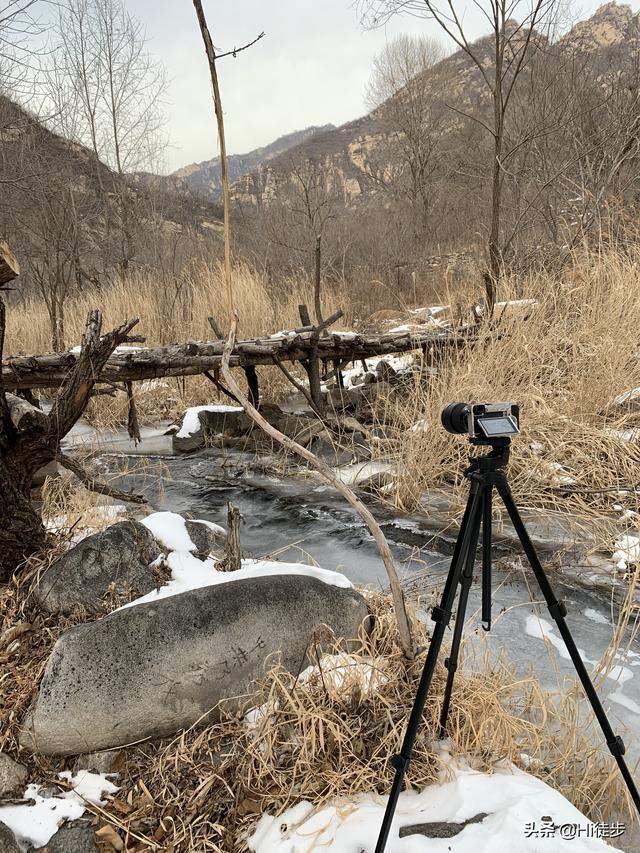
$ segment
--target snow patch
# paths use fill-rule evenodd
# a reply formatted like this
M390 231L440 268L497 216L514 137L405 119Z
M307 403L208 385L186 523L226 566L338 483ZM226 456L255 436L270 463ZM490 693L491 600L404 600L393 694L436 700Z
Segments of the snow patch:
M617 568L622 571L626 571L629 564L637 564L640 557L640 538L632 535L623 535L615 543L615 550L612 556L612 559Z
M539 828L543 817L551 816L555 825L572 824L587 825L591 823L562 795L540 780L515 767L499 768L492 774L480 773L460 764L455 767L453 781L430 785L421 792L405 791L401 793L390 835L389 853L420 853L430 851L451 851L455 853L479 853L483 851L540 851L546 848L545 842L525 835L526 824L536 822ZM252 853L299 853L310 850L330 850L334 853L351 853L374 849L387 800L371 793L317 807L308 802L299 803L278 816L262 815L247 843ZM444 839L428 838L419 834L398 838L400 827L438 821L462 822L482 812L488 815L482 822L467 825L458 835ZM585 853L611 849L603 840L580 835L573 839L563 840L557 832L548 842L549 850Z
M44 796L40 793L41 787L34 784L29 785L23 795L24 799L32 800L34 804L0 806L0 822L4 823L14 834L22 849L26 850L31 846L39 848L45 846L64 822L79 819L84 813L87 802L96 805L104 805L104 794L114 794L120 789L108 779L106 774L97 774L87 771L81 771L74 775L69 771L63 771L58 777L72 785L71 790L62 792L54 796Z
M115 348L112 354L115 355L120 355L130 353L138 352L147 349L144 347L121 344ZM69 350L70 353L76 355L81 355L81 346L79 345L74 347Z
M196 548L187 531L184 517L175 513L167 511L153 513L140 521L168 551L186 552L194 552Z

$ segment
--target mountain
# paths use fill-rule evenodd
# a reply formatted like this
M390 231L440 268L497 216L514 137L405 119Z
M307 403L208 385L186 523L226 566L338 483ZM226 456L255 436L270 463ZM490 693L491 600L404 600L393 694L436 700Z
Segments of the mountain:
M276 158L292 148L316 136L335 129L331 124L320 127L313 126L284 135L268 145L243 154L228 155L228 169L230 183L242 176L259 168L265 163ZM193 195L213 201L219 200L221 193L221 172L220 157L198 163L190 164L175 171L169 177L173 179L176 185L190 191Z
M195 241L219 241L221 210L210 201L196 199L165 184L157 185L151 180L143 181L136 175L119 175L102 162L90 148L68 139L47 127L47 122L5 96L0 94L0 235L10 244L20 260L22 269L21 289L37 283L41 290L56 289L60 293L82 283L103 281L118 264L123 269L157 264L164 254L175 259L184 243L184 254Z
M303 163L312 168L332 197L342 200L347 205L372 196L378 192L388 165L388 153L393 143L389 140L398 137L398 129L386 130L381 115L389 103L403 96L401 91L377 110L339 127L324 130L259 164L251 171L233 181L231 189L232 198L240 207L258 208L283 195ZM611 2L601 7L587 20L578 22L558 42L581 52L596 72L603 75L613 68L632 67L631 51L640 48L640 13L634 14L628 5ZM424 74L424 86L440 86L441 112L447 111L450 132L462 126L458 116L463 112L484 118L490 122L488 95L477 67L464 51L458 49ZM473 43L474 50L484 68L492 68L493 39L489 35ZM472 158L475 152L468 142L462 157Z

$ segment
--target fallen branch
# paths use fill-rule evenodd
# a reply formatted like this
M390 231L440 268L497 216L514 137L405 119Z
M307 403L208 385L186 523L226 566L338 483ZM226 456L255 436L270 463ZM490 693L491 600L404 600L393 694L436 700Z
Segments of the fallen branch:
M124 492L116 489L101 481L96 479L89 474L84 467L74 460L62 453L57 453L55 459L57 462L76 476L88 490L110 497L116 500L139 504L144 504L148 502L144 496L129 492Z
M221 370L223 378L236 397L249 417L269 436L288 450L302 458L318 471L323 478L339 492L358 513L368 528L377 546L389 578L398 627L401 646L407 658L415 659L415 650L409 620L407 615L404 597L390 549L382 530L368 508L360 501L352 490L336 477L331 468L314 454L272 426L250 403L235 380L229 364L234 345L238 321L238 311L234 310L230 331L223 351Z

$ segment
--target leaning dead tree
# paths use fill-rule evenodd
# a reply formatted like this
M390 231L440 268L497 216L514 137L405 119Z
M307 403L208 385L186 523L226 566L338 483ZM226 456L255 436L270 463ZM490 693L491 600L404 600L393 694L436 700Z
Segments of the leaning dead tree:
M133 318L107 334L102 335L102 314L97 310L89 313L79 356L60 385L49 412L45 413L23 397L9 392L0 377L0 581L7 580L27 557L45 546L45 529L40 516L31 501L31 488L34 475L40 468L55 460L68 461L60 449L60 443L85 411L100 373L117 346L130 340L129 333L139 321ZM1 292L17 274L18 268L3 248L0 253L0 358L3 350L6 326L6 308ZM102 490L112 491L105 484ZM81 470L76 462L72 467Z

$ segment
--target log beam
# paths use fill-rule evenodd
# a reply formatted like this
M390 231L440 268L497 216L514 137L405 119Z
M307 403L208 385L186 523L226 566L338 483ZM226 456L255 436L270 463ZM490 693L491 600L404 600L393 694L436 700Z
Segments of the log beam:
M437 331L388 333L376 336L364 336L353 333L330 333L318 340L312 331L237 342L230 357L230 366L243 368L260 365L273 365L275 359L285 362L306 361L315 347L317 358L344 362L419 349L424 346L433 352L462 347L474 338L473 330ZM209 341L142 349L132 352L116 353L110 357L100 371L96 381L121 385L126 382L166 377L198 375L221 368L223 341ZM10 357L2 362L1 382L7 390L58 387L65 381L78 360L77 354L68 353Z

